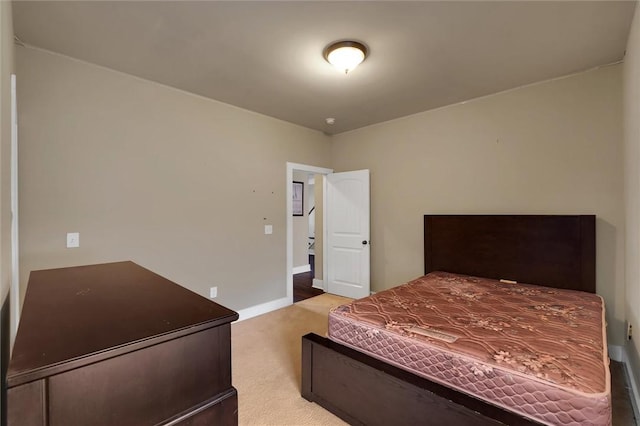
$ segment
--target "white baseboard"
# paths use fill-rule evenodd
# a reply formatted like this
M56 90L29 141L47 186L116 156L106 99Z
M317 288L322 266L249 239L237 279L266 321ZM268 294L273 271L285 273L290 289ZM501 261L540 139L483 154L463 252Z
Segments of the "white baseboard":
M238 321L242 321L260 315L291 305L291 300L287 297L283 298L264 303L247 308L243 309L237 311L239 315Z
M292 272L295 276L295 274L303 273L311 271L311 267L310 264L306 264L308 265L304 265L295 267L292 268Z
M324 290L324 281L319 279L316 279L314 278L312 283L312 287L318 289Z
M634 412L636 419L640 419L640 383L637 382L636 377L632 369L631 363L627 354L626 348L620 347L622 354L627 376L630 383L631 393L631 399Z

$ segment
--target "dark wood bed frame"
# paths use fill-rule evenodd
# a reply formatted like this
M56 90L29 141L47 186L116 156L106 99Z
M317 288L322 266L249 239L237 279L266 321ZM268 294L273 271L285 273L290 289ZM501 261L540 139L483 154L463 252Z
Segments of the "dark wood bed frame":
M503 279L595 293L595 215L560 216L528 215L424 215L424 246L425 274L436 270L497 279ZM302 397L317 403L351 424L378 425L413 425L422 424L445 425L532 425L538 423L468 395L446 387L314 334L310 333L302 337Z

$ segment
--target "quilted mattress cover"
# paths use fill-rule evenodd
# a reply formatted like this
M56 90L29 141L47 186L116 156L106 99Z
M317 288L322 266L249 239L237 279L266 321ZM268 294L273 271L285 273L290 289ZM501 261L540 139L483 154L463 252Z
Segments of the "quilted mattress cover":
M433 272L411 282L335 308L329 314L329 338L418 375L450 387L544 424L559 425L611 425L610 377L606 338L603 299L595 294L525 284L505 283L501 281L440 272Z

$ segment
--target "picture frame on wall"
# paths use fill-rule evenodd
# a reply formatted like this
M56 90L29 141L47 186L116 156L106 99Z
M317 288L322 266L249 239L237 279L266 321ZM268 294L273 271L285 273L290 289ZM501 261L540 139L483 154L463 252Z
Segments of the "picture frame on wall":
M304 183L297 181L293 181L292 196L292 206L293 216L303 216L304 214L303 206L304 194Z

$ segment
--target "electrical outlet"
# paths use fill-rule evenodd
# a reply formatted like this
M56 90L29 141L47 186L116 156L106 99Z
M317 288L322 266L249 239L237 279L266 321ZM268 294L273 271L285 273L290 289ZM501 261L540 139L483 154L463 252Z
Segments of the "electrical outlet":
M210 288L210 298L212 298L212 299L217 297L217 286Z
M628 323L627 326L627 339L630 340L632 339L632 327L631 323Z
M78 231L73 233L67 233L67 238L66 247L69 248L75 248L79 247L79 235Z

